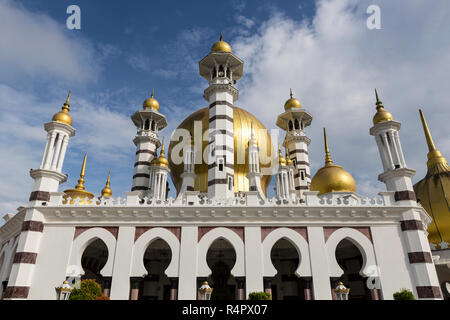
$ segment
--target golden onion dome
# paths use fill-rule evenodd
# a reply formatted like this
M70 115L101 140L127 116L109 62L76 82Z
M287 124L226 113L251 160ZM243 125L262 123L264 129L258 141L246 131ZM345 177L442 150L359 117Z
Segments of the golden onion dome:
M214 43L212 47L211 48L211 52L222 52L231 53L232 51L231 47L227 42L223 41L223 36L221 31L220 36L220 40Z
M76 189L69 189L64 191L63 201L63 205L67 203L69 197L71 198L70 203L71 204L75 204L75 199L80 199L82 200L78 203L81 204L88 204L88 205L92 204L91 200L95 197L93 194L85 190L84 181L86 165L87 154L85 154L80 175L80 180L79 178L78 183L75 188Z
M164 139L163 140L160 156L159 157L152 160L151 163L152 166L164 167L168 167L169 165L169 163L165 156Z
M289 158L289 150L290 149L286 148L286 162L288 166L292 166L293 165L293 161Z
M330 155L326 133L326 131L324 128L325 152L325 166L318 170L311 182L310 189L312 191L319 191L319 195L331 192L356 192L356 184L354 179L351 174L341 167L334 164Z
M291 109L294 108L301 108L301 104L299 100L298 99L293 97L293 93L291 88L290 90L290 99L286 101L284 107L286 111Z
M72 119L69 113L70 109L70 105L69 103L70 101L71 91L69 90L68 96L65 103L64 104L61 111L57 113L53 116L52 121L54 121L66 124L70 126L72 125Z
M272 146L270 134L262 123L253 115L245 110L233 106L234 155L234 192L244 192L249 191L249 182L247 176L249 169L247 145L250 140L253 126L253 132L258 142L260 165L263 175L261 179L261 186L265 195L271 180L271 175L266 175L265 171L271 169ZM202 161L195 164L195 173L197 177L194 184L194 191L204 192L208 192L208 165L203 156L208 145L208 139L201 140L201 149L198 145L199 141L194 143L194 150L198 149L195 154L200 154ZM169 160L169 166L173 183L177 191L181 189L182 180L181 175L184 170L184 164L180 161L174 162L173 159L183 159L183 149L177 147L181 141L181 137L179 141L172 140L169 146L168 156ZM201 122L202 138L209 127L209 108L207 107L195 112L189 116L179 125L177 129L186 129L194 138L194 125L197 121Z
M414 185L414 190L418 201L428 213L431 217L432 221L428 227L428 240L439 248L442 242L450 243L450 170L446 158L437 150L431 135L425 118L421 109L419 111L420 115L428 147L429 151L427 157L427 173L425 177Z
M151 97L145 100L143 104L144 111L146 109L153 109L157 111L159 111L160 106L158 101L154 98L154 90L152 90L152 92Z
M110 198L112 195L112 191L110 187L110 180L111 174L111 170L110 168L106 184L104 188L102 189L101 193L103 198Z
M280 146L279 148L279 156L278 154L279 160L279 165L282 166L286 166L287 162L285 158L283 157Z
M393 118L392 114L385 110L384 107L379 99L378 94L376 89L375 88L376 99L377 111L373 118L373 124L375 125L381 122L389 121L393 120Z

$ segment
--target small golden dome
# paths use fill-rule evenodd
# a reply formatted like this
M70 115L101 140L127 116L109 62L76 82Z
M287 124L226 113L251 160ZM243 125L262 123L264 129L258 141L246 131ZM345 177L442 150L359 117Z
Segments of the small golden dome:
M78 183L75 188L76 189L69 189L64 191L65 195L63 197L63 204L67 203L69 197L71 198L70 203L71 204L75 204L75 199L81 199L80 203L78 204L87 204L89 205L93 203L90 200L94 198L93 194L85 190L84 181L86 165L87 154L85 154L84 158L80 175L80 180L79 178ZM87 201L84 200L87 198Z
M110 198L112 195L112 191L110 187L110 182L111 170L110 168L106 184L104 188L102 189L101 193L103 198Z
M282 166L286 166L287 162L285 158L283 156L281 152L281 148L279 146L279 165Z
M64 104L61 111L57 113L53 116L52 121L54 121L66 124L70 126L72 125L72 119L69 113L70 109L70 105L69 103L70 101L71 91L69 90L68 96L65 103Z
M450 210L449 206L450 200L450 169L446 159L436 148L424 116L422 110L419 110L420 115L428 147L429 151L427 157L428 158L427 165L428 169L425 177L414 185L414 190L418 201L428 213L431 217L432 221L427 229L429 242L435 244L439 250L441 242L450 243Z
M222 31L220 34L220 40L214 43L212 47L211 48L211 52L221 52L232 53L232 51L231 47L227 42L223 41Z
M377 108L377 111L373 118L373 124L375 125L381 122L389 121L393 120L393 118L392 114L385 110L384 107L379 99L378 94L376 88L375 91L377 103L376 101Z
M152 90L152 92L151 97L145 100L143 104L144 111L146 109L153 109L157 111L159 111L160 106L158 101L154 98L154 90Z
M331 192L356 192L356 184L354 179L351 174L344 169L340 166L334 165L330 155L326 133L324 128L325 152L325 166L318 170L311 182L310 189L312 191L319 191L319 195Z
M161 153L159 157L152 160L151 163L152 166L167 167L168 167L169 163L165 156L164 139L163 137L162 149L161 147Z
M286 148L286 162L288 166L292 166L293 165L293 161L289 158L289 150L290 149Z
M293 97L293 93L291 88L290 90L290 99L286 101L284 107L286 111L291 109L294 108L301 108L301 104L299 100L298 99Z

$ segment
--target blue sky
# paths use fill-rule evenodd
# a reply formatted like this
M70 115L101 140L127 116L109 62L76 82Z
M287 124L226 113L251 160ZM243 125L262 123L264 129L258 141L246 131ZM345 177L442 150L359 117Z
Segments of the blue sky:
M43 126L61 107L70 88L72 92L72 115L77 134L70 142L63 171L69 174L69 180L60 189L72 188L76 184L84 152L88 153L86 184L88 190L98 194L104 184L108 170L112 167L112 189L116 197L131 188L135 148L132 141L136 131L129 117L139 108L154 88L161 107L160 111L167 116L169 126L161 133L167 138L183 119L194 111L205 106L202 94L207 82L198 75L198 61L205 56L222 31L236 54L244 60L244 78L238 83L240 98L237 104L256 115L269 128L274 128L277 115L282 112L291 87L315 120L307 133L312 139L310 154L313 175L323 164L322 127L327 127L333 159L354 175L360 193L374 196L385 187L377 181L381 166L374 139L368 133L375 110L373 89L377 87L385 107L403 124L400 134L408 166L417 170L416 181L425 175L426 147L417 110L423 108L437 146L446 157L450 154L449 128L450 110L446 104L450 97L448 68L450 64L450 7L447 1L366 1L347 0L337 1L121 1L18 1L0 0L0 154L3 160L0 172L0 214L14 212L17 207L25 204L32 187L29 169L39 167L45 141ZM66 25L66 9L72 3L81 7L81 30L67 30ZM367 7L374 3L381 7L382 30L367 30Z

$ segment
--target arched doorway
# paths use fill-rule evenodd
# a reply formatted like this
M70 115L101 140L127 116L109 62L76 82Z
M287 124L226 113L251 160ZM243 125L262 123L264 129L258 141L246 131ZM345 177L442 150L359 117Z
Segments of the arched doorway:
M370 291L367 287L366 282L367 278L360 275L363 264L363 258L359 249L348 239L344 239L336 246L336 258L339 265L344 271L344 274L338 279L348 288L350 288L349 300L372 300Z
M108 249L105 243L100 239L96 239L84 250L81 261L81 264L85 274L81 278L82 280L87 279L92 279L101 285L104 290L105 287L104 280L100 272L105 265L108 259Z
M271 259L274 266L278 272L272 280L272 300L301 300L305 299L304 294L304 287L302 279L296 276L295 272L299 265L300 259L296 248L291 243L291 242L285 239L280 239L273 245L271 252Z
M171 261L172 257L172 253L168 244L163 239L157 239L151 243L146 250L144 256L144 265L148 273L141 283L141 287L139 291L139 300L170 300L171 287L171 283L165 272Z
M219 238L212 243L207 254L207 263L212 272L210 276L206 279L213 289L211 300L232 300L236 299L237 291L237 283L235 277L230 273L236 261L236 253L232 245L226 240L222 238Z

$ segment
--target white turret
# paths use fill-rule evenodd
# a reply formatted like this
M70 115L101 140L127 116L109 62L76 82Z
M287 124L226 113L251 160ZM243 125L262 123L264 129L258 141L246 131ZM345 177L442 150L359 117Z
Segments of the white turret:
M256 137L253 130L253 123L251 126L251 138L249 139L247 151L248 154L249 172L247 175L249 182L249 191L257 191L259 197L263 199L265 198L261 185L261 177L262 175L260 171L259 153L259 149Z
M183 147L183 156L184 170L181 176L182 180L182 184L180 190L178 194L177 199L182 199L187 191L190 192L194 191L195 178L196 180L197 176L195 173L195 155L194 146L191 140Z
M164 142L163 142L160 156L152 161L150 167L150 171L149 192L149 198L154 200L161 201L165 201L167 197L167 178L170 171L168 167L168 161L165 157Z
M279 164L277 173L275 175L275 182L276 198L282 202L286 202L290 200L289 181L289 168L286 161L281 152L281 150L279 147Z

